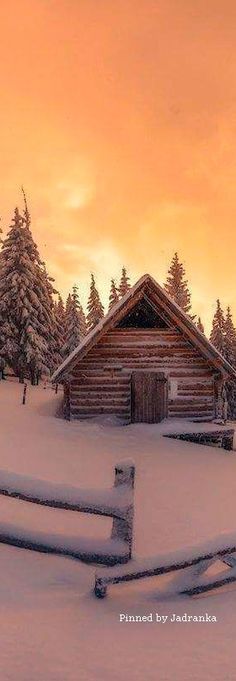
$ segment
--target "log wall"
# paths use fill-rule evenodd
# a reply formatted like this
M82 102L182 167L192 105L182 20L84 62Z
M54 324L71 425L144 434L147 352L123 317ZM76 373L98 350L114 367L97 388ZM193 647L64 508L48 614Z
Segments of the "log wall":
M214 396L214 371L210 365L181 333L173 329L151 329L117 328L107 332L101 340L90 350L85 358L80 360L72 372L70 383L70 413L72 418L80 418L102 414L113 414L129 422L131 414L131 375L133 370L155 370L164 372L168 379L169 388L168 409L168 416L177 417L190 417L213 418L215 413Z

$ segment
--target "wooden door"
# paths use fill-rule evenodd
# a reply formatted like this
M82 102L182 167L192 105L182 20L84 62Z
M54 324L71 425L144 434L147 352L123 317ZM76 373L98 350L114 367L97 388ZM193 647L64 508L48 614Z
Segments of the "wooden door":
M137 422L156 423L161 421L166 415L166 380L163 373L151 372L139 372L137 371L132 373L131 394L131 412L132 422Z

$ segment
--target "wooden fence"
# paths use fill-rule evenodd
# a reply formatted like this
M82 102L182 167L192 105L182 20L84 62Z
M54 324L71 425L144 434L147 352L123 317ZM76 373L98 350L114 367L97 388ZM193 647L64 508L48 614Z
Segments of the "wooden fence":
M207 544L167 555L163 557L159 556L147 559L131 560L128 566L121 566L117 568L104 569L96 574L95 579L95 595L99 598L104 598L107 593L107 588L109 585L122 583L166 574L178 571L183 572L169 582L166 588L166 593L179 594L194 595L209 591L230 583L236 581L236 536L229 535L217 538L213 541L209 542L207 550ZM219 561L228 566L222 571L217 571L210 575L203 576L210 567L214 566Z
M19 527L0 522L0 542L11 545L31 550L69 556L83 560L89 563L101 563L107 565L113 565L130 561L132 554L134 507L134 488L135 468L133 463L129 461L123 461L115 466L115 475L113 488L106 490L86 490L29 478L4 471L0 471L0 494L27 502L54 508L111 517L113 520L110 538L104 540L75 537L64 538L60 535L52 535L35 531L26 531Z

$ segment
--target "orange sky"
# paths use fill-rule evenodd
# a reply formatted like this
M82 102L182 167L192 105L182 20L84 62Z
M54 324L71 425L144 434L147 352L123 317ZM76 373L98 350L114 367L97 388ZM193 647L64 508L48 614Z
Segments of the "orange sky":
M107 296L107 283L112 275L118 276L123 263L129 268L133 281L147 271L162 284L173 252L177 249L185 264L193 295L193 310L201 314L208 330L217 295L221 297L223 305L231 304L236 322L236 299L235 295L236 263L236 3L231 0L7 0L0 3L0 85L1 99L0 114L1 214L4 231L9 222L14 205L21 202L19 187L23 183L27 192L33 219L33 233L58 287L66 294L74 282L79 283L83 302L87 299L90 270L94 272L105 303Z

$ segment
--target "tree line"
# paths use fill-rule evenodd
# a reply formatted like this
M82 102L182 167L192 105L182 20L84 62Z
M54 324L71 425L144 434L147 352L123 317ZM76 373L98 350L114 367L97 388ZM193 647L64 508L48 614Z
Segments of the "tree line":
M89 298L85 312L80 301L78 286L74 285L65 302L56 288L53 278L48 274L45 262L42 261L31 231L31 218L24 194L24 208L21 212L16 208L6 237L1 240L2 244L0 255L0 367L4 372L4 367L11 367L21 382L28 376L34 384L43 373L50 374L101 320L105 313L93 272L91 277ZM204 328L201 319L192 314L191 295L183 264L176 252L170 265L164 287L166 291L192 320L203 334ZM224 313L218 299L212 326L210 340L232 365L236 366L236 332L230 308ZM108 311L130 290L130 277L123 266L119 283L111 278Z

